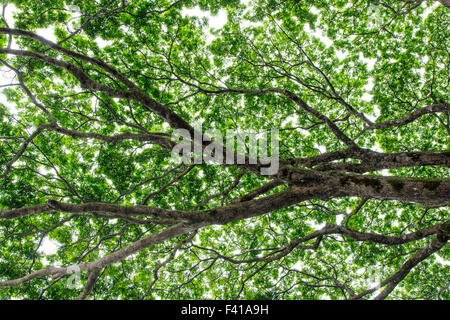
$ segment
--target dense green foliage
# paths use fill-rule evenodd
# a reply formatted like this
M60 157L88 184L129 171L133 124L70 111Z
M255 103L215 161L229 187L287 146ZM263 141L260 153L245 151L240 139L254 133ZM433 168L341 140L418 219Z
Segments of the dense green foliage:
M293 241L333 224L372 235L398 237L445 223L449 218L448 209L449 149L450 10L438 1L256 0L244 1L232 0L71 0L5 0L3 28L30 31L58 44L63 48L112 66L147 95L192 125L202 122L203 129L266 131L279 129L281 158L290 160L289 166L336 176L338 172L401 177L398 181L391 178L392 197L383 185L365 183L372 193L322 195L322 191L302 201L222 225L208 225L165 240L102 267L88 298L103 299L235 299L347 299L371 288L402 269L406 261L431 244L438 231L401 244L386 244L381 241L361 240L339 231L310 239L273 261L255 257L274 257ZM74 73L41 57L8 52L10 48L39 54L71 64L83 71L90 79L113 90L128 90L127 84L101 66L58 50L29 36L10 35L7 31L0 33L2 69L8 77L0 106L0 209L5 213L0 219L0 281L16 279L48 266L66 267L96 260L178 223L161 221L158 217L118 215L103 211L44 210L6 220L8 210L45 205L50 200L79 205L96 202L127 206L144 205L155 208L192 212L239 205L238 200L275 178L260 175L247 166L225 166L209 164L181 165L172 158L170 150L150 140L126 139L113 141L106 138L126 133L143 134L157 133L168 138L176 127L138 99L125 99L82 82ZM393 299L449 299L448 225L439 229L444 238L442 248L420 260L388 295ZM82 270L80 287L67 287L67 276L41 276L20 285L0 288L0 299L72 299L78 297L88 281L89 272ZM353 144L362 150L370 149L382 156L372 161L353 155L310 163L294 161L351 149ZM425 178L413 180L429 191L444 194L439 200L415 200L399 193L406 188L402 178ZM439 154L439 160L421 161L410 156L405 165L383 164L388 154L407 152L422 155ZM282 194L303 186L281 178L282 182L254 199ZM249 92L273 88L286 90L308 104L309 110L290 96L276 92ZM215 29L207 24L226 15L224 25ZM49 127L40 131L40 125L53 123L72 132ZM352 165L367 164L367 170L352 170ZM413 116L427 106L435 106L419 116ZM77 136L76 132L100 134L96 136ZM314 184L305 186L305 190L316 190ZM70 12L76 5L82 14ZM57 244L55 250L49 250L49 243ZM376 297L376 291L363 297Z

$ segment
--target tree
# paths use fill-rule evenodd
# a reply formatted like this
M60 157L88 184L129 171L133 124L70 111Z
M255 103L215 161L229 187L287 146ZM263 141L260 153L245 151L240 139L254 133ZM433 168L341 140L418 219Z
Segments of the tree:
M449 276L448 255L450 187L449 116L449 1L374 1L188 0L96 0L4 1L0 55L4 73L12 80L2 86L4 98L0 108L0 297L36 299L157 299L243 298L250 299L448 299ZM230 144L222 151L245 157L243 163L180 162L171 152L179 142L173 133L181 129L193 135L200 121L204 130L265 133L278 129L279 169L268 176L261 173L265 163L250 161L250 143L242 150ZM220 28L209 28L207 19L189 13L191 8L210 15L210 21L226 13L227 22ZM78 275L80 286L67 286ZM207 142L201 142L199 151L206 154ZM58 247L52 251L47 244L53 242Z

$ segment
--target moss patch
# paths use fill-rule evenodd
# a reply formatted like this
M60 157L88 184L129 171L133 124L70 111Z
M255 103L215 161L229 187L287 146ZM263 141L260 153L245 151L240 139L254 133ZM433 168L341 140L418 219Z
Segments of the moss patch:
M404 186L404 181L403 183L400 179L394 178L386 178L387 182L394 188L394 190L398 192L402 190Z
M436 189L440 186L441 182L440 180L436 179L429 179L431 180L427 180L423 181L424 188L428 189L428 190L432 191Z
M340 178L340 180L341 184L345 184L349 182L351 182L357 185L363 185L374 188L374 189L378 191L382 189L383 186L378 177L364 176L359 176L345 175Z
M445 221L442 225L441 223L440 229L445 232L445 233L450 234L450 220L446 222Z

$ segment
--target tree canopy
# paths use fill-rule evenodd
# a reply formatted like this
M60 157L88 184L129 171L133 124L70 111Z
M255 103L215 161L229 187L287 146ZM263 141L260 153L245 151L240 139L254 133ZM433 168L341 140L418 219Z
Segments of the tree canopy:
M43 0L3 0L0 34L0 56L3 97L0 104L0 299L435 299L449 299L449 255L450 153L449 149L450 1L390 0ZM181 129L194 133L199 123L203 130L265 133L278 129L279 171L269 175L260 174L264 164L249 162L249 149L244 150L245 163L183 163L170 152L178 142L172 132Z

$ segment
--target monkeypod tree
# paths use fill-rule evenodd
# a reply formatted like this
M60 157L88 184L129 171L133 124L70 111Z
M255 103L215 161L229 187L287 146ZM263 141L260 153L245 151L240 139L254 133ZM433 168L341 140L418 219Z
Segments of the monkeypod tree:
M373 0L247 0L2 0L0 51L2 97L0 105L0 298L5 299L380 299L448 299L450 219L449 83L450 9L449 1ZM279 166L275 172L264 174L265 163L250 160L251 139L244 139L246 149L228 143L222 151L241 156L245 161L208 162L173 155L182 129L192 140L200 123L203 131L265 134L277 130L277 149L269 150ZM207 141L195 145L207 154Z

